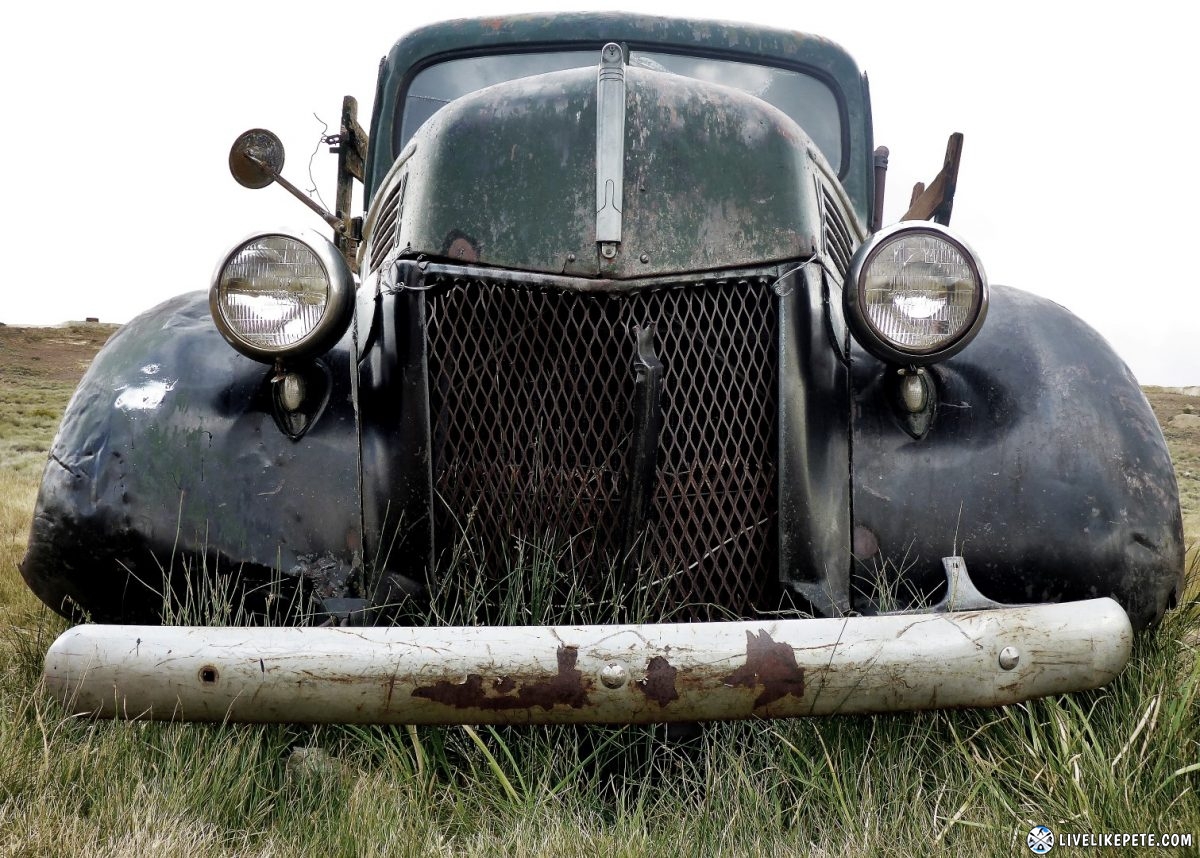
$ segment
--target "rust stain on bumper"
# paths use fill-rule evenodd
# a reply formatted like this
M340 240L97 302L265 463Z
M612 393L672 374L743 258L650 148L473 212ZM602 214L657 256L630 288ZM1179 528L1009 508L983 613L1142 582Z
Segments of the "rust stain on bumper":
M646 677L638 682L637 686L647 698L657 703L660 707L664 707L673 701L679 699L679 695L676 685L677 669L671 665L664 656L655 656L649 660L646 670Z
M793 648L788 644L775 642L765 629L756 634L747 630L746 663L724 679L725 685L751 688L762 687L762 691L753 703L755 710L790 694L798 698L804 694L804 670L798 665Z
M463 683L442 681L414 689L412 695L459 709L476 709L492 711L541 708L548 711L561 704L578 709L588 705L590 685L576 666L578 658L578 646L560 646L557 651L558 672L551 678L532 680L503 676L494 680L489 688L480 674L469 674Z

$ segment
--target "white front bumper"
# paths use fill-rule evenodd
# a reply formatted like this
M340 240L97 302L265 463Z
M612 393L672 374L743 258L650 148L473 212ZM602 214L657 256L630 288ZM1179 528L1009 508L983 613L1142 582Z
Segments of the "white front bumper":
M48 650L45 685L72 712L110 717L221 721L331 723L634 723L783 717L998 705L1101 686L1116 677L1131 655L1132 629L1124 612L1111 598L989 610L854 618L614 626L419 628L265 628L84 625L67 630Z

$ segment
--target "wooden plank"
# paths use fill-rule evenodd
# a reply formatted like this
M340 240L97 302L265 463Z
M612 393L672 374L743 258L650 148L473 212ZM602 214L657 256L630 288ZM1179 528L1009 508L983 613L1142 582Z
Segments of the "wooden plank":
M913 187L912 193L910 197L910 204L909 209L911 210L916 204L925 190L925 184L922 182L916 182Z
M901 220L925 220L933 218L944 201L945 180L943 175L940 171L933 181L910 207Z
M963 134L957 132L950 135L942 168L927 188L918 183L915 187L909 209L901 219L906 220L921 220L932 219L943 225L948 225L952 210L963 143Z
M336 244L353 271L357 269L355 230L350 212L353 194L353 180L364 181L364 166L367 150L368 136L357 122L357 102L353 97L346 95L343 101L337 147L333 150L338 153L338 165L336 203L337 216L342 219L344 226L335 237Z
M347 153L347 171L361 183L365 182L364 164L367 156L369 135L357 122L357 102L351 97L347 96L343 106L343 119L341 131L344 146L348 144Z

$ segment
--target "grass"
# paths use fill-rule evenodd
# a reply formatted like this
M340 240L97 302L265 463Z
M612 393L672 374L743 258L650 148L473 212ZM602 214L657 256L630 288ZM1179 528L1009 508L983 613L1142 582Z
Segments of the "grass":
M626 727L453 728L252 726L100 722L71 718L37 692L42 654L66 623L44 609L24 587L15 568L24 547L40 461L70 391L0 368L0 391L23 416L0 429L0 450L10 451L0 469L0 854L23 855L540 855L768 855L1025 854L1025 834L1037 823L1069 833L1139 832L1200 834L1200 606L1196 602L1200 562L1190 553L1191 599L1154 634L1138 638L1131 666L1106 689L993 710L708 725L691 736L667 738L662 728ZM597 609L586 596L531 586L521 601L502 606L507 615L538 620ZM534 583L552 574L562 546L526 546L513 557ZM482 609L459 596L439 602L439 612L451 620ZM1169 428L1174 455L1188 452L1189 438ZM1196 507L1185 504L1193 537ZM19 433L34 450L16 450ZM1180 474L1184 493L1196 489Z

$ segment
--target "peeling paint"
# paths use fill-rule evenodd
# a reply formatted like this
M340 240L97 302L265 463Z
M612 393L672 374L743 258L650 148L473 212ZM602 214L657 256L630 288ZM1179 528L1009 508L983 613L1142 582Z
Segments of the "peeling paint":
M649 660L646 670L646 677L636 684L647 698L657 703L660 707L664 707L673 701L679 699L679 695L676 685L678 671L664 656L655 656Z
M804 695L804 670L798 665L793 647L785 643L776 643L765 629L756 634L747 630L746 663L724 679L726 685L750 688L762 687L762 691L754 701L754 709L765 706L790 694L798 698Z
M175 388L176 380L164 381L153 380L141 385L116 388L120 392L114 403L114 407L123 411L147 411L154 410L160 407L167 393Z
M459 709L505 710L541 708L548 711L561 704L578 709L588 705L590 685L576 666L578 658L578 648L574 646L560 646L556 652L558 671L553 677L545 678L502 676L487 684L482 675L471 673L462 684L442 681L430 686L419 687L413 690L412 696L426 699Z

